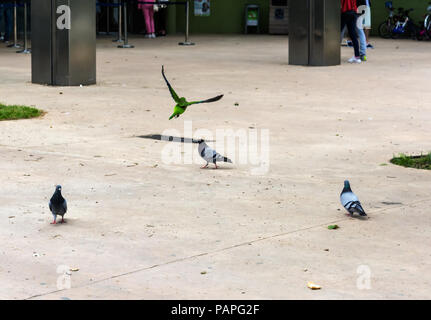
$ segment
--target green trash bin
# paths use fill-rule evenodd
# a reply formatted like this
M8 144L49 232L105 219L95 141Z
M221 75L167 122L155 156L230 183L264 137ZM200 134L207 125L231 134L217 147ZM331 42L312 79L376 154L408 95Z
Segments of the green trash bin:
M245 10L245 34L249 33L248 32L248 28L251 27L255 27L258 34L260 31L259 25L260 23L260 19L259 21L260 14L260 10L258 5L248 4L250 5L246 5Z

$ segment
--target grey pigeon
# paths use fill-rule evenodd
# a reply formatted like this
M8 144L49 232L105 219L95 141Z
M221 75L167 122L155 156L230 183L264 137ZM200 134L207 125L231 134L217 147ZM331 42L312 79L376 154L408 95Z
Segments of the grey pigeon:
M205 166L201 167L202 169L208 167L209 163L214 163L216 170L218 167L216 163L217 161L221 162L225 162L232 163L232 161L226 157L223 156L218 153L207 145L205 141L202 139L196 142L199 142L198 151L200 155L207 163Z
M361 215L362 216L367 216L357 196L352 192L349 181L347 180L345 181L344 182L344 187L341 193L340 198L341 203L350 214L357 213Z
M66 201L61 194L62 188L60 185L57 185L54 193L49 202L49 208L52 213L54 220L51 224L56 224L57 215L61 215L62 219L61 223L64 223L64 216L67 211L67 203Z

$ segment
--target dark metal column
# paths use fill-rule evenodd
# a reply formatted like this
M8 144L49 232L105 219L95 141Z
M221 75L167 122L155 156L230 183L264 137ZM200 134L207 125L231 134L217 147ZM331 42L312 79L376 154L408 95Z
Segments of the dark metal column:
M96 0L32 0L32 6L31 10L32 16L32 83L66 86L96 84ZM61 25L62 17L68 14L70 8L70 29Z
M340 0L289 0L289 64L298 65L327 66L336 65L340 64L340 39L341 15Z
M52 32L51 28L52 10L52 5L51 0L33 0L31 7L31 29L32 51L32 83L47 84L52 84Z
M25 1L24 4L24 46L23 50L17 51L17 53L31 54L31 49L28 48L28 7L27 1Z
M310 21L309 23L310 15L310 0L290 0L288 9L289 15L288 19L289 23L289 64L298 65L309 65L309 47Z

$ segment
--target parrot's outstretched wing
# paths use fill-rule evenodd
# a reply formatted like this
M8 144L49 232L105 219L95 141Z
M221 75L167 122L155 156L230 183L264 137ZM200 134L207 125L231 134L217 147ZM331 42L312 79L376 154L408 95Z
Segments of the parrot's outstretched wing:
M189 105L187 106L195 104L208 103L215 102L221 99L224 95L220 95L218 96L217 96L213 98L206 100L200 101L196 101L190 102L186 105Z
M178 96L170 84L166 77L164 73L164 66L162 66L162 73L163 77L166 82L172 97L176 103L179 103L179 99L180 100Z

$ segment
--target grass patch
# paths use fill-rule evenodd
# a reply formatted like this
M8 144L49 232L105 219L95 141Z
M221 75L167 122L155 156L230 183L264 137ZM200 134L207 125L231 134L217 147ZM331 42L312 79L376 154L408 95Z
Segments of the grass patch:
M44 112L40 110L32 107L13 105L4 105L0 103L0 121L8 120L27 119L41 116Z
M390 162L396 165L413 168L420 169L431 170L431 153L430 153L426 155L414 156L408 156L404 154L400 154L398 157L394 157L394 158L390 160Z

